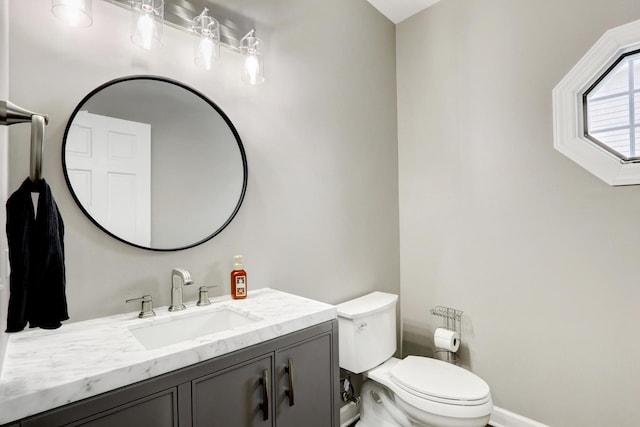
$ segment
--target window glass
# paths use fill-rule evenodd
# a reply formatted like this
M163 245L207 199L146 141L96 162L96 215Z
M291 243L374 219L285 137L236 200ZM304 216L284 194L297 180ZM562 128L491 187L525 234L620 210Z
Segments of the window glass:
M640 117L640 51L635 51L621 56L585 93L584 97L585 121L585 136L621 159L625 161L640 160Z

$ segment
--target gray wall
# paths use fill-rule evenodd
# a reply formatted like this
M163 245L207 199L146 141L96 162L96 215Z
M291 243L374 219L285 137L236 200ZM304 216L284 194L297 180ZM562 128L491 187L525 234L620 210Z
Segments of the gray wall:
M44 175L51 186L66 224L67 292L72 322L137 309L135 305L125 305L124 299L151 293L157 306L168 305L171 267L188 268L197 284L220 284L227 295L233 255L242 253L249 276L249 288L271 287L334 304L373 290L399 292L399 258L395 49L395 27L364 0L275 0L225 1L229 7L255 19L257 33L266 40L266 84L249 88L239 80L240 56L225 49L222 66L218 76L193 67L193 40L190 35L165 26L163 50L146 52L129 43L129 11L102 1L94 1L94 25L86 29L69 29L52 18L49 0L3 1L9 3L11 95L15 103L51 114L46 136ZM90 91L107 80L130 74L156 74L182 81L207 95L227 113L243 139L249 164L249 180L245 202L232 224L214 239L198 247L174 253L156 253L133 248L114 240L94 227L74 203L63 178L60 151L65 124L77 103ZM28 173L28 129L10 128L10 138L26 142L11 145L10 191L14 191ZM185 299L197 298L197 287L186 288Z
M637 272L640 235L637 218L640 211L640 186L612 188L553 149L551 90L606 30L640 18L637 0L552 0L530 1L496 0L446 0L397 25L397 57L401 248L401 289L405 352L432 353L432 332L440 324L426 312L431 306L442 305L463 309L463 362L490 384L496 405L553 426L633 426L640 420L640 342L636 326L640 323L640 288Z

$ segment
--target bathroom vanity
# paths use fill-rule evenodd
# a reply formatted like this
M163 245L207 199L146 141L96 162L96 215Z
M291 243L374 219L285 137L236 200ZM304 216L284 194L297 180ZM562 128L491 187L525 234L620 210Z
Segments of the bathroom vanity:
M69 324L55 331L36 330L11 336L0 386L0 425L29 427L44 426L218 426L222 427L271 426L284 427L305 425L322 427L339 425L339 394L338 341L336 307L270 289L252 290L246 300L232 300L227 297L215 298L211 306L199 307L192 304L182 312L170 313L164 308L156 309L157 316L140 320L135 313ZM220 323L229 322L212 334L203 329L205 335L182 340L180 329L198 329L197 320L214 318ZM178 337L166 337L168 330Z

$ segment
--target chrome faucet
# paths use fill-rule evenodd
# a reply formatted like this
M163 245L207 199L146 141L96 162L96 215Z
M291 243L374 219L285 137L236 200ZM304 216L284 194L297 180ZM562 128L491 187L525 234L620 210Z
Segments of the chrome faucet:
M174 268L172 272L171 304L168 309L170 312L183 310L187 307L183 303L183 288L185 285L189 285L193 283L193 281L189 272L183 269L179 268Z

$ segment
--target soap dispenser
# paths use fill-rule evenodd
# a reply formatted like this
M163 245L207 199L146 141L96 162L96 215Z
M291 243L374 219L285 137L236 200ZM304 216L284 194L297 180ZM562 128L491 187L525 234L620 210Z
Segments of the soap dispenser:
M247 294L247 275L244 269L242 255L235 255L234 258L234 268L231 274L231 295L233 299L242 299L246 298Z

